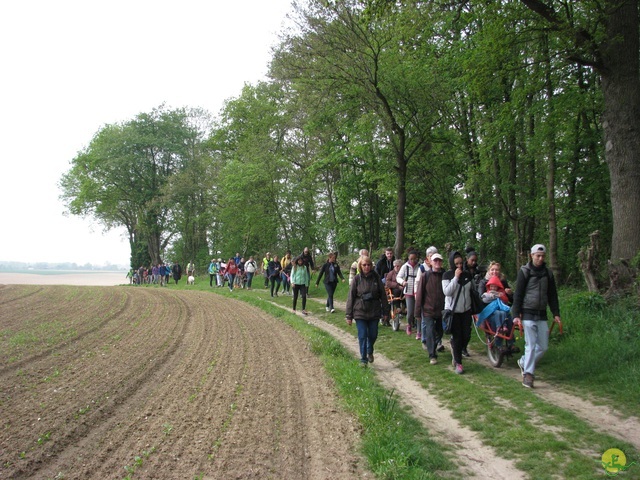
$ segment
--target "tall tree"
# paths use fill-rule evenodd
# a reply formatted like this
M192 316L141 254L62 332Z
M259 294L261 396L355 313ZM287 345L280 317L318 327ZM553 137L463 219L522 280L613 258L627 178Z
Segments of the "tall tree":
M165 187L170 177L182 168L187 151L188 139L193 137L185 109L169 110L162 106L149 113L142 113L126 123L105 126L95 136L87 148L80 152L72 161L71 169L63 176L60 184L63 191L62 198L71 214L93 216L108 229L123 225L129 233L132 256L132 267L137 267L142 253L140 243L146 244L147 258L154 263L161 262L161 253L167 245L173 232L168 224L169 208L165 200Z
M640 250L640 147L640 41L638 0L604 0L600 2L581 2L573 4L558 1L520 0L523 4L546 21L552 32L560 36L569 61L593 68L600 74L605 109L603 116L605 155L609 169L611 185L610 193L613 216L613 227L611 247L611 260L617 262L621 259L632 259Z

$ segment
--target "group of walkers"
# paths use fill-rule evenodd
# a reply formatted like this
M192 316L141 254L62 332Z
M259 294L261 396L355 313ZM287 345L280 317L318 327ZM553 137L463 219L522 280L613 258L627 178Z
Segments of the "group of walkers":
M514 292L505 277L498 262L491 262L485 270L478 267L478 254L470 247L463 252L451 251L446 262L435 246L427 248L422 263L416 250L409 250L405 260L395 258L393 250L388 247L375 265L366 249L360 250L358 259L349 268L349 289L346 306L346 320L349 325L356 321L361 365L366 366L374 361L374 348L380 323L388 327L391 310L406 312L406 333L421 341L422 347L428 354L430 365L438 365L438 354L445 351L443 315L452 317L449 327L452 366L456 374L464 374L463 357L470 357L468 350L475 313L479 322L487 321L493 331L511 332L514 322L522 325L525 335L525 350L518 363L522 373L524 386L533 388L536 365L548 348L547 306L551 310L555 321L560 321L558 294L553 272L545 265L546 247L539 243L531 248L529 262L519 269ZM224 263L221 258L212 259L207 269L210 287L228 287L232 293L235 287L252 289L255 276L262 273L265 287L273 298L280 293L292 296L292 309L295 313L300 297L303 316L308 314L306 307L312 274L315 269L314 261L308 247L294 258L289 250L281 257L267 252L259 265L252 255L247 260L238 253ZM133 284L149 283L166 285L172 275L176 285L183 274L180 265L175 262L131 271L127 274ZM334 294L339 282L345 280L335 253L330 253L320 269L315 284L317 288L322 280L327 293L326 312L335 313ZM514 355L520 351L512 336L503 346L501 337L496 336L496 347ZM197 274L192 260L187 266L187 275L191 278ZM486 305L478 311L477 302ZM387 298L395 299L392 306Z
M443 313L451 311L450 342L453 370L458 374L464 374L463 357L470 357L467 347L470 341L474 314L479 313L478 318L488 321L493 331L511 331L514 322L523 325L525 336L525 353L518 361L525 387L533 388L535 367L548 348L547 306L551 310L555 321L560 321L559 301L554 276L545 263L546 247L538 243L531 248L530 261L519 269L514 293L502 272L499 262L491 262L485 271L478 267L478 254L469 247L465 252L453 251L448 255L448 270L442 256L434 246L427 248L423 262L418 262L419 252L410 249L406 260L395 259L393 249L387 248L375 267L367 250L361 250L359 259L352 264L350 271L350 286L346 309L346 320L349 325L356 321L362 366L374 362L374 347L378 334L378 325L389 325L390 309L406 309L406 333L421 341L422 348L428 352L431 366L438 364L438 354L447 350L443 344ZM496 346L514 355L520 351L511 337L504 346L498 337ZM389 305L387 288L395 299L403 298L404 304ZM479 312L474 312L474 297L479 298L484 306Z
M182 270L180 266L177 262L174 262L173 266L168 263L160 263L150 267L140 266L137 270L131 269L127 272L126 277L131 285L154 284L165 286L169 283L171 276L177 285L182 275Z

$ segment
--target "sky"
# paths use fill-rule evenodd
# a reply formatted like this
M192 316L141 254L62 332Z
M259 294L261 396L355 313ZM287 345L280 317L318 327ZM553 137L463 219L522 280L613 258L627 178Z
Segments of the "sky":
M62 175L69 170L71 161L104 125L127 121L164 103L168 108L201 107L216 115L222 108L225 100L239 96L244 85L265 79L273 48L291 10L290 0L184 0L178 1L106 0L26 0L0 3L0 173L3 203L1 207L0 261L39 262L61 262L128 265L130 253L125 228L104 233L102 226L89 219L65 215L58 184Z

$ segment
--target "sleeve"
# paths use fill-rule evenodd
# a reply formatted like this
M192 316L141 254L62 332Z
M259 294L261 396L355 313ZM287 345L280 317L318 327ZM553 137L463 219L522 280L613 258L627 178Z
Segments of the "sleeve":
M402 266L396 277L396 282L401 286L403 286L406 282L405 277L407 269L406 267L405 269L405 265Z
M353 309L355 301L357 285L357 281L351 282L347 298L346 309L346 315L345 313L347 319L353 319Z
M319 272L318 278L317 279L315 283L317 287L318 286L324 274L326 267L327 264L325 263L321 268Z
M549 307L551 311L554 316L560 316L560 312L558 296L557 287L554 276L550 271L548 274L549 279L548 296L548 301Z
M458 285L458 278L454 276L452 279L443 279L442 283L443 289L445 296L451 297L455 292Z

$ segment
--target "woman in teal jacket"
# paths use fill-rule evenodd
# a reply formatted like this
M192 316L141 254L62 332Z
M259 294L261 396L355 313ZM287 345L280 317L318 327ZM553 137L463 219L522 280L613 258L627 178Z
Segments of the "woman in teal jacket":
M309 270L306 267L302 258L299 256L294 260L291 275L291 284L293 288L293 310L295 313L299 293L302 298L302 313L307 316L306 306L307 288L309 284L310 280Z

